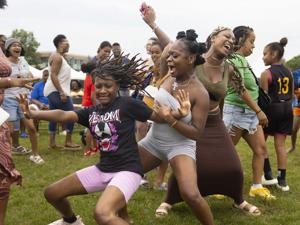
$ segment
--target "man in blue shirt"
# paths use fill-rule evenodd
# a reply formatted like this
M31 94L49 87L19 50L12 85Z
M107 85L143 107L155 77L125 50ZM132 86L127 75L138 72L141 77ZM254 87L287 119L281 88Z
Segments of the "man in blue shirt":
M48 110L49 108L48 98L44 96L44 87L49 75L49 71L46 69L43 71L42 80L36 83L33 88L31 94L31 103L30 108L33 110ZM34 124L36 128L37 132L39 129L39 120L34 120Z
M44 87L49 75L49 71L47 69L43 71L42 80L38 82L35 84L31 93L31 102L37 106L40 110L44 110L49 109L48 104L49 106L48 99L48 98L44 96Z

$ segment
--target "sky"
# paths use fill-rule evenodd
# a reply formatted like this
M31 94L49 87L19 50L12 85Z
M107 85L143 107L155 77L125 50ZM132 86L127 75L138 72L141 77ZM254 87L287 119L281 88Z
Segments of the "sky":
M143 21L139 11L142 1L136 0L21 0L7 0L9 6L4 10L0 10L0 33L9 36L14 29L22 29L33 32L35 37L40 44L38 51L55 51L52 41L57 34L65 34L70 42L70 53L94 56L99 45L102 41L119 42L124 52L134 54L139 53L146 57L145 44L148 38L155 35ZM256 39L254 53L247 58L258 77L265 68L262 59L263 46L271 42L278 41L283 37L287 37L288 41L284 56L286 60L300 54L300 31L299 27L300 17L300 1L294 0L276 1L270 0L172 0L150 0L145 2L155 8L157 19L157 24L174 40L177 32L182 30L195 29L199 36L197 41L204 41L214 28L221 26L233 28L240 25L246 25L254 28Z

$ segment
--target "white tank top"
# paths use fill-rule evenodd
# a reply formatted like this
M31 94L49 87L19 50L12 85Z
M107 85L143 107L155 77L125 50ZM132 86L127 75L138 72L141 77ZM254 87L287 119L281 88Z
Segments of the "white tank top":
M67 96L70 96L70 91L71 73L71 68L64 58L63 56L62 59L62 64L57 77L62 89ZM51 79L51 67L49 62L48 65L48 66L50 73L44 88L44 94L45 96L49 96L52 92L56 92L58 91L55 87Z

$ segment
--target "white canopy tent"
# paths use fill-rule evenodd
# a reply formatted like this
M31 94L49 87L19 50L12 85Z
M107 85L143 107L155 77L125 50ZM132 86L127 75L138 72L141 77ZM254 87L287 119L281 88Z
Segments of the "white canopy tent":
M37 69L29 65L29 69L32 74L33 74L34 78L42 78L42 70Z
M84 80L86 76L85 73L77 71L71 68L71 80ZM45 69L41 70L39 70L29 65L30 72L32 73L35 78L42 78L42 74L44 70L49 68L47 66Z

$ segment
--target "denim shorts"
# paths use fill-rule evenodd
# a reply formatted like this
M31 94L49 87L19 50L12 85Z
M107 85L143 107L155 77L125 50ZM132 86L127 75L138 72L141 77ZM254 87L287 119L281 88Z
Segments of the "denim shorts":
M259 121L256 114L253 110L234 105L228 104L225 103L223 109L223 120L226 127L230 135L234 135L232 127L235 127L243 130L247 130L249 134L253 134L256 132Z
M8 114L9 112L9 117L7 121L10 122L18 121L19 120L24 118L24 115L22 110L17 99L14 97L5 97L3 102L2 107Z

